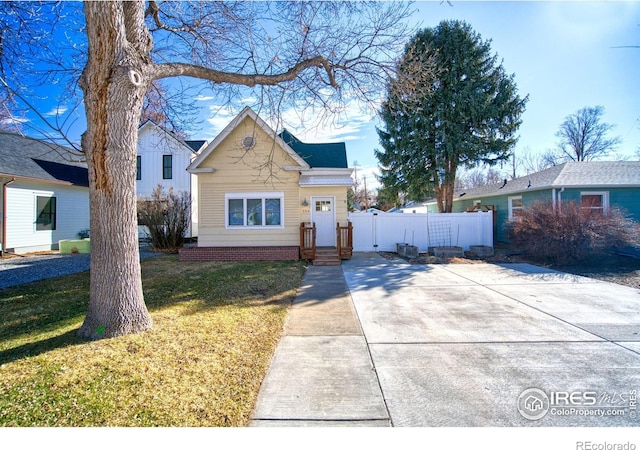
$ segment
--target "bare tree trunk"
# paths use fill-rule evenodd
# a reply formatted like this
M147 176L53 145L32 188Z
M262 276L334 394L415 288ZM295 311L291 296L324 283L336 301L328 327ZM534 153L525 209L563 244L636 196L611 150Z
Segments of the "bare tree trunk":
M89 46L89 58L81 79L87 118L87 129L82 138L82 146L87 158L89 173L91 218L90 222L91 234L90 300L86 318L78 333L82 337L96 339L143 331L151 327L152 322L143 299L137 231L135 179L138 126L144 95L148 86L147 72L150 62L151 39L144 25L143 8L137 3L87 2L85 8Z
M383 16L371 13L369 38L354 37L351 32L345 34L345 39L354 39L365 47L337 40L327 49L328 55L308 54L305 48L279 72L274 73L273 58L269 57L263 69L257 70L265 61L255 65L256 73L216 70L218 57L209 57L210 46L217 42L235 42L240 35L232 34L228 41L219 39L218 33L228 33L232 23L245 24L241 16L226 17L227 8L217 9L206 20L196 14L182 24L177 16L160 14L162 5L150 0L147 9L144 1L86 2L84 6L89 47L87 63L79 82L84 93L87 127L81 141L89 169L92 244L90 301L86 318L79 332L81 336L96 339L142 331L151 327L151 319L143 300L137 233L135 179L138 126L145 94L153 81L171 77L188 76L223 84L249 86L274 86L294 81L305 71L311 75L300 82L300 86L318 98L327 85L338 89L336 74L344 75L346 84L376 86L380 82L371 67L382 68L381 74L385 73L387 63L379 64L372 55L385 57L397 40L394 35L399 20L409 17L405 7L382 9ZM167 33L175 33L176 39L192 42L194 55L183 55L180 50L168 51L170 57L155 65L150 56L153 45L150 33L145 23L145 13L153 19L155 27ZM320 11L316 18L334 20L334 11L341 3L325 8L319 3L299 5L301 11L311 7ZM209 61L212 66L170 61L173 57ZM252 49L247 54L247 66L260 60ZM233 55L224 55L222 62L243 58L232 50ZM295 48L298 31L292 31L293 39L289 41ZM223 12L219 29L214 17ZM360 87L356 90L366 97L368 90ZM404 26L400 25L396 32L404 34ZM308 26L303 41L307 42ZM165 16L171 23L162 23ZM323 39L324 31L317 38Z

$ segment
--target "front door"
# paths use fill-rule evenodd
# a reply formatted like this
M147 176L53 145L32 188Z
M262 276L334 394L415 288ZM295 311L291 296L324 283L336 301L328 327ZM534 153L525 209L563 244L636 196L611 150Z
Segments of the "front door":
M316 225L316 247L336 247L336 232L335 209L335 202L333 197L312 197L312 220Z

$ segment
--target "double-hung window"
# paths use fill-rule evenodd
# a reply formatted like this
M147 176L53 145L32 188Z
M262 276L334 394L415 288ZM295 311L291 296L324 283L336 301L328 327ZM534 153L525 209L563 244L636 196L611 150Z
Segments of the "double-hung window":
M141 162L141 155L137 155L136 160L136 180L141 180L141 169L142 171Z
M523 207L522 196L515 196L513 197L508 197L508 201L509 219L511 221L518 220L522 212Z
M226 228L258 228L262 227L281 228L284 226L284 199L282 193L250 193L246 194L226 194L225 199Z
M36 196L36 230L39 231L56 230L56 211L57 213L56 197Z
M163 155L163 179L172 179L172 155L168 154L170 155Z
M606 215L608 211L609 204L608 192L581 192L580 196L581 208L585 211L602 216Z

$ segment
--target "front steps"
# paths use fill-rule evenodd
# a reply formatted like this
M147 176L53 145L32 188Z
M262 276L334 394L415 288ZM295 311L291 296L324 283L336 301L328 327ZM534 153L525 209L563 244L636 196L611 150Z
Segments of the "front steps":
M313 261L313 265L320 266L337 266L341 265L341 260L338 253L337 248L325 247L317 247L315 254L315 258Z

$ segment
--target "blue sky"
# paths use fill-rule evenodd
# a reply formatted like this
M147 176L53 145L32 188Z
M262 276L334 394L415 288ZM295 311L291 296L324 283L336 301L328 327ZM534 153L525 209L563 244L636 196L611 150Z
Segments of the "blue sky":
M502 58L506 72L515 74L515 80L521 95L530 95L519 133L518 149L529 147L534 151L543 151L554 146L556 141L555 134L564 118L583 107L601 105L605 108L605 122L617 124L615 132L623 137L622 151L631 155L640 145L640 49L612 47L628 45L640 45L640 2L467 2L453 3L453 7L439 3L423 2L418 5L424 26L434 26L442 19L461 19L467 21L483 38L492 40L492 50Z
M437 1L425 1L414 4L417 11L410 21L421 27L433 27L446 18L465 20L486 40L490 39L492 51L499 56L507 73L513 74L521 96L530 95L522 121L516 153L520 155L527 151L540 153L556 145L555 133L565 117L586 106L602 105L605 109L603 121L617 125L613 133L623 138L617 156L637 159L635 153L640 147L640 48L615 48L623 46L640 46L640 2L606 2L600 1L578 2L516 2L454 1L450 4ZM338 127L321 126L304 129L299 127L300 120L292 110L284 112L284 121L287 127L303 140L310 142L346 141L349 163L358 162L360 174L366 174L372 184L377 163L373 150L379 147L375 126L381 126L374 114L363 114L355 103L350 110L349 120ZM213 139L234 116L214 104L206 92L194 98L200 106L201 125L190 131L193 139ZM55 115L55 103L41 111L46 115ZM80 115L77 126L85 121Z
M467 21L483 38L492 40L492 49L502 60L507 73L513 73L521 96L530 95L519 132L520 139L516 148L517 155L527 151L542 152L554 146L557 140L555 134L564 118L583 107L601 105L605 108L604 121L617 125L614 132L622 137L621 154L632 156L640 144L640 49L612 47L628 45L640 45L640 3L634 2L607 3L602 2L454 2L453 6L431 2L418 3L420 12L415 18L425 27L436 26L442 19L461 19ZM361 130L360 138L348 144L350 161L357 160L365 167L376 164L375 158L371 160L371 149L377 147L373 122Z
M521 96L529 95L529 101L522 119L516 153L523 154L528 151L540 153L555 146L557 140L555 134L565 117L587 106L602 105L605 109L603 120L616 126L612 133L622 137L617 156L632 158L640 145L640 48L618 48L614 47L640 45L640 2L490 2L478 1L445 3L425 1L416 3L417 12L411 20L421 27L432 27L446 19L458 19L466 21L486 40L491 40L492 51L500 58L507 73L513 74ZM360 174L365 174L372 183L377 162L373 150L379 146L375 127L381 125L373 115L362 115L354 105L350 120L337 128L322 127L307 129L292 129L301 139L313 142L344 140L347 144L349 163L358 162ZM217 113L215 117L206 115L206 107L203 118L206 123L198 134L205 138L212 138L231 118ZM294 118L287 127L295 128Z

